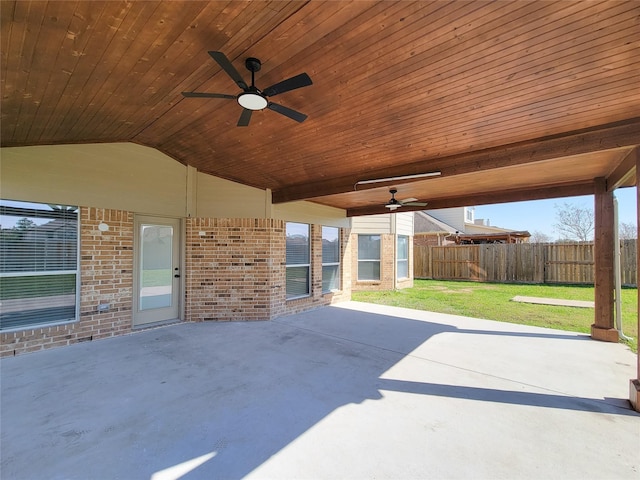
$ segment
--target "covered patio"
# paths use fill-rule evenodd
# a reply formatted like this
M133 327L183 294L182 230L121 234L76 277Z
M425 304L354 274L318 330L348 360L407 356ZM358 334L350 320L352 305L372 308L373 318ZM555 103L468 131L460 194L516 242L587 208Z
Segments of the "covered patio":
M0 85L2 169L2 201L78 207L80 219L80 258L70 269L81 281L77 286L73 324L0 333L0 355L11 356L37 349L129 333L140 325L162 320L269 319L350 298L350 285L344 280L340 295L322 293L321 227L340 228L343 248L350 242L351 217L387 214L391 189L404 201L402 211L445 208L586 195L594 195L596 260L593 338L615 343L620 335L614 327L614 190L640 184L640 92L638 88L638 1L550 2L363 1L317 2L213 2L196 0L166 2L0 1L3 49ZM171 280L175 296L166 315L145 316L135 287L141 281L139 227L151 217L175 227L176 238ZM307 296L291 303L280 283L286 269L285 223L305 223L315 235L316 280L309 275ZM634 408L640 411L640 359L623 383ZM202 259L223 255L235 241L245 246L216 266ZM351 278L351 258L343 254L341 279ZM251 91L261 101L248 110L240 100ZM595 356L586 382L590 383L604 360ZM19 264L29 275L43 272Z
M637 451L640 415L629 408L627 381L635 375L636 357L625 345L595 341L581 334L391 307L347 302L265 322L185 323L142 331L138 333L2 359L2 477L11 479L54 478L130 479L299 478L637 478L640 467Z

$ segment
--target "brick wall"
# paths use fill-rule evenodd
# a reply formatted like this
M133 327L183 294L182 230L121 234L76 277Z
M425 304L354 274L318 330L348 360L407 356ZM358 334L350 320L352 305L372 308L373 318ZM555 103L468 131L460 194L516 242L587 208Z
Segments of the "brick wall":
M81 207L80 212L80 274L81 278L80 299L80 321L63 325L25 330L0 334L0 355L7 356L122 334L131 331L133 268L133 214L129 212ZM99 230L98 225L103 222L110 226L106 233ZM109 304L108 311L98 312L99 304Z
M295 313L350 298L350 284L339 293L322 294L322 234L320 225L311 225L312 262L311 267L311 293L309 297L286 301L286 242L284 221L271 219L218 219L194 218L187 219L186 266L186 303L185 312L187 321L228 321L267 320L280 316Z
M395 250L396 236L392 234L384 234L381 239L382 243L381 262L381 283L380 288L385 289L395 289Z
M377 290L387 290L395 288L395 244L396 238L394 234L381 234L381 251L380 280L358 280L358 234L351 234L352 263L352 291Z
M277 286L282 282L280 271L284 262L284 224L281 220L265 219L227 219L191 218L186 220L186 298L185 313L187 321L216 320L220 321L243 320L268 320L275 305L284 302L284 289Z
M350 265L351 248L346 248L349 235L349 229L341 229L341 269L340 273L341 279L339 292L322 293L322 225L311 225L311 293L309 297L300 298L286 301L274 313L274 318L278 316L292 314L342 301L349 300L351 293L351 285L349 275L345 273ZM282 290L285 290L285 277L282 278ZM286 270L284 274L286 277Z
M413 244L419 246L438 246L440 243L438 235L434 234L435 235L415 233L413 240Z
M185 277L185 321L215 320L220 321L267 320L344 300L350 299L351 285L350 267L352 252L349 230L341 229L342 250L341 291L322 294L322 230L320 225L311 225L312 253L312 289L310 297L286 301L286 254L285 221L270 219L225 219L187 218L186 222ZM0 355L7 356L128 333L132 331L134 222L132 212L81 207L80 213L80 273L81 277L80 298L80 321L68 324L0 334ZM99 230L98 225L104 222L110 227L106 232ZM99 305L108 305L108 311L99 311Z
M409 238L409 253L408 264L409 278L395 281L396 270L395 257L397 236L393 234L381 234L381 251L380 280L358 280L358 234L352 234L350 240L351 260L352 290L356 291L379 290L389 290L399 288L409 288L413 286L413 252L412 237Z

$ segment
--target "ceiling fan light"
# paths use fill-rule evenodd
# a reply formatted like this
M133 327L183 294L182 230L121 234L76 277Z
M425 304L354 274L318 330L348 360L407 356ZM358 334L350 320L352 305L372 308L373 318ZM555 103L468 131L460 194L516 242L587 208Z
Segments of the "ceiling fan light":
M251 92L245 92L240 94L237 98L238 103L244 108L251 110L261 110L267 107L268 103L265 97L257 93Z
M393 196L385 206L387 208L394 210L398 208L403 205L394 197Z

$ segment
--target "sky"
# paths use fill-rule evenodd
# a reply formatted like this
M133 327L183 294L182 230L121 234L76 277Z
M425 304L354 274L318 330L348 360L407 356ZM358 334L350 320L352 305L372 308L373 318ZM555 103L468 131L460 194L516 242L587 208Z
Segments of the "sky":
M560 207L566 203L585 208L594 209L594 195L570 197L555 199L530 201L502 204L475 206L475 219L489 219L490 225L515 230L526 230L532 233L537 231L548 235L554 239L560 237L553 226L556 221L556 206ZM614 195L618 202L618 209L619 223L629 223L635 226L637 221L636 206L636 187L616 189Z
M0 199L0 205L7 206L29 208L39 209L42 208L42 204L38 204L23 202L17 202L8 200ZM4 215L0 217L0 228L5 229L9 229L14 227L21 217L17 217ZM37 225L42 225L50 221L50 219L34 218L30 219Z

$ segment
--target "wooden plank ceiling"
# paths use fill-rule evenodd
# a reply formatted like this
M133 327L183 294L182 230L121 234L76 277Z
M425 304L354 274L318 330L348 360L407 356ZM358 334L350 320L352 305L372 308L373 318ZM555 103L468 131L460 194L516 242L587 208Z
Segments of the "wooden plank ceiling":
M1 2L1 146L128 141L154 147L184 164L213 175L263 189L272 189L274 203L305 199L345 209L350 215L384 213L389 187L399 188L398 198L413 197L429 202L429 208L592 193L594 177L607 177L611 187L632 185L640 131L640 1L367 2L109 1ZM281 94L274 101L309 116L302 124L269 110L255 112L248 127L235 126L242 109L233 99L183 98L182 91L240 93L237 86L206 51L222 51L247 81L251 81L243 60L255 56L263 62L255 83L262 88L302 72L309 73L314 85ZM363 180L423 173L440 170L441 177L356 185Z

